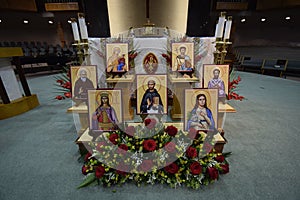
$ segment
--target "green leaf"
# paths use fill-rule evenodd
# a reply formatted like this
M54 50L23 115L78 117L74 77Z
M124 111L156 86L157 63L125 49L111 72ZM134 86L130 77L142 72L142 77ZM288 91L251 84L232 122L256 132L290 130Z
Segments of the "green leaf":
M76 188L79 189L83 187L85 187L89 185L97 180L94 173L92 173L88 175L87 176L83 182Z

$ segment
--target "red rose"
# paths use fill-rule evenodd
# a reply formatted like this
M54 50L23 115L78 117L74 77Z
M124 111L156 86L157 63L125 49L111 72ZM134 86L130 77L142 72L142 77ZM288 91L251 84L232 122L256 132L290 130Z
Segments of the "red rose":
M63 80L60 79L55 81L61 85L63 84Z
M95 169L95 175L97 178L101 178L104 174L105 172L105 168L102 166L97 166Z
M119 137L118 134L114 133L109 136L109 140L115 145L119 142L117 141Z
M207 170L209 175L212 180L214 180L218 178L218 170L213 167L208 167Z
M103 150L103 147L106 146L106 142L102 141L100 143L99 141L96 147L96 150L100 152L104 151Z
M195 139L198 132L199 131L193 128L190 128L189 130L188 137L191 139Z
M197 154L197 149L193 147L189 147L186 152L186 156L190 158L193 158L197 157L198 153Z
M177 164L176 163L172 163L170 164L164 168L166 172L171 173L169 174L174 174L178 172L179 168Z
M176 147L175 143L171 142L167 142L164 147L166 151L170 153L174 153L176 149Z
M229 172L229 165L227 164L223 164L219 166L222 168L222 169L220 173L223 174L225 174Z
M223 155L221 155L216 157L215 156L215 160L218 162L224 162L225 158Z
M168 126L165 130L165 133L166 131L168 135L171 136L175 136L177 134L178 130L175 126L171 125L172 126Z
M127 172L131 171L129 170L129 166L122 162L121 164L120 162L116 168L116 173L123 176L126 176Z
M199 162L195 161L196 162L191 163L189 167L192 174L195 175L200 175L198 174L202 173L202 167Z
M70 98L71 96L71 92L65 92L64 95L66 98Z
M55 99L60 100L64 99L64 97L60 95L59 95L55 97Z
M139 168L141 171L146 172L150 171L153 166L153 161L151 160L143 160L142 164L139 166Z
M145 150L150 151L154 151L155 150L157 145L155 140L151 139L147 139L149 140L145 140L143 143L143 146Z
M146 118L144 122L146 127L150 129L154 128L156 124L157 123L155 119L151 118L151 120L149 117L147 120Z
M88 160L92 155L89 151L85 156L84 161L86 161L87 163Z
M135 132L135 127L133 126L128 126L127 128L126 126L125 133L130 136L134 136Z
M87 175L89 173L87 171L88 167L84 165L82 167L82 174Z
M119 154L125 155L128 150L128 146L125 144L120 144L119 147L116 152Z

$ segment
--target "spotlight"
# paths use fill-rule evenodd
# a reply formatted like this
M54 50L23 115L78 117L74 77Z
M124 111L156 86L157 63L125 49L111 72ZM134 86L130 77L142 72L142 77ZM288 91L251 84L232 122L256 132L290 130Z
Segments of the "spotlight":
M290 16L285 17L286 20L290 20L291 19Z
M267 20L265 18L261 18L262 23L263 22Z
M51 20L48 21L49 24L53 24L54 22Z
M246 21L246 19L244 18L242 19L241 20L242 23Z
M28 24L30 22L27 20L23 20L24 25L25 24Z
M73 22L70 20L66 21L70 24Z

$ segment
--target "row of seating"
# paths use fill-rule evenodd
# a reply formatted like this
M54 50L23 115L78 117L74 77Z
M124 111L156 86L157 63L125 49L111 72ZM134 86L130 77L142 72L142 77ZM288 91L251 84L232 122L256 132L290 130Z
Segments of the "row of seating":
M62 46L58 44L54 45L53 44L49 44L46 42L36 42L32 41L30 42L24 41L26 42L0 42L0 47L22 47L24 55L24 56L28 57L33 56L33 57L50 55L65 56L75 56L76 52L74 46L71 44Z
M275 58L263 57L258 55L248 54L244 54L240 52L236 51L235 53L236 57L236 60L235 65L239 70L252 72L256 72L264 74L280 76L280 77L293 76L300 76L300 59L296 59L280 58Z

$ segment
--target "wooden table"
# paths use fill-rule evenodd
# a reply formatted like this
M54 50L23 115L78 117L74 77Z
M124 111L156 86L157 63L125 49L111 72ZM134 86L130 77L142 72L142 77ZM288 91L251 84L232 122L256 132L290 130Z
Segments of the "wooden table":
M79 115L80 125L81 123L81 128L78 133L79 136L82 135L83 132L89 127L88 124L88 109L86 104L84 103L82 103L77 106L75 106L75 105L67 109L67 113L75 113Z

